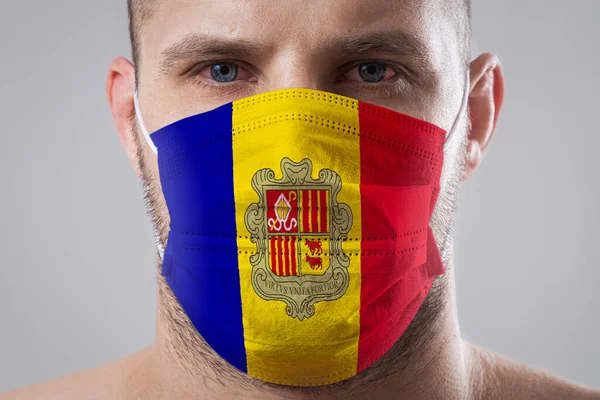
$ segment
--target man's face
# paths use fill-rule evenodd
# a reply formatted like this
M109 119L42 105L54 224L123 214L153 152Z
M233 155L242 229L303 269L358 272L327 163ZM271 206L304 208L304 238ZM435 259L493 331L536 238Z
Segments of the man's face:
M309 88L332 92L384 106L433 123L449 131L457 115L464 90L465 61L456 22L440 5L439 0L409 1L387 0L306 0L302 1L254 0L219 1L214 0L154 0L157 7L148 21L141 22L139 41L138 87L143 118L150 132L185 117L210 110L228 102L257 93L284 88ZM143 162L150 179L159 186L156 157L144 143ZM157 193L154 213L161 209L161 233L165 239L168 218L162 197ZM379 74L376 83L371 78L375 76L369 68L385 65L385 72ZM222 79L216 80L211 68L224 65L229 69L216 75ZM444 182L452 171L446 168L442 183L442 201L444 197ZM447 164L456 165L455 160L447 160ZM358 70L367 68L366 75Z
M238 0L229 2L213 0L148 0L156 6L147 20L137 21L140 27L136 71L141 112L147 129L152 132L183 118L207 111L240 98L268 91L286 88L307 88L336 93L389 108L435 124L449 132L457 118L465 89L467 39L463 21L456 21L457 10L446 10L451 2L459 7L462 0L347 0L325 1ZM134 168L144 182L150 211L164 244L168 236L169 216L161 190L156 157L133 123L134 65L120 57L112 62L107 88L114 118L125 149ZM167 324L174 347L186 359L211 359L226 369L197 336L187 318L163 280L159 280L160 319L177 322ZM454 203L463 152L466 124L460 124L455 138L446 149L440 196L431 223L439 246L445 237ZM410 338L422 338L440 303L443 286L435 284L417 315L419 320L384 358L393 359L410 347ZM474 108L476 125L482 127L470 142L481 141L486 146L497 114L494 110L489 80L484 80L478 98L485 99ZM479 78L498 63L488 55L476 68ZM466 115L461 115L460 122L466 122Z
M457 114L464 83L464 64L459 45L456 22L444 12L436 0L419 1L377 0L295 1L253 0L220 1L214 0L169 0L156 3L158 7L149 21L142 23L140 38L139 90L144 118L151 132L181 118L208 110L245 96L276 89L298 87L330 91L387 107L431 122L449 130ZM385 63L387 73L380 82L367 82L359 71L360 66L370 62ZM210 67L223 62L235 64L238 76L233 79L231 74L222 82L215 80Z

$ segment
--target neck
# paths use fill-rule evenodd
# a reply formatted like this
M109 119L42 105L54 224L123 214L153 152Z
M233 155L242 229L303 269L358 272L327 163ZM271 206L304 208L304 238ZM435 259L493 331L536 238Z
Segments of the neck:
M325 387L309 387L301 388L273 385L256 380L238 371L220 358L204 341L193 327L165 282L159 274L159 286L156 340L149 350L153 388L153 394L143 398L191 398L298 399L317 396L323 399L344 397L351 392L354 399L391 398L429 399L433 398L456 399L468 399L472 397L472 360L470 348L461 338L457 319L452 262L450 261L445 275L437 279L431 291L413 322L398 343L381 359L362 373L343 382Z

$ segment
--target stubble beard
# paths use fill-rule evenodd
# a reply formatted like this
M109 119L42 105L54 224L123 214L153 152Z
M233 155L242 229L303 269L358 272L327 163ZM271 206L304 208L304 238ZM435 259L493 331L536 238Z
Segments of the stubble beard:
M191 375L221 385L237 385L241 388L281 389L282 386L261 381L244 374L228 363L213 350L194 327L162 274L162 260L158 256L157 269L158 291L158 323L168 332L164 346L170 358L176 360ZM444 264L446 273L435 278L429 292L411 323L401 337L383 357L359 374L344 381L320 387L286 387L286 391L313 394L352 391L359 389L363 390L379 385L388 377L396 374L406 367L413 358L417 358L422 348L435 333L433 327L444 312L449 293L450 273L451 264L444 258ZM451 167L447 174L445 185L441 189L430 223L439 248L444 249L448 245L453 233L453 216L457 207L460 179L467 142L464 134L455 133L463 139L458 146L457 160L462 160ZM134 117L132 123L136 131L137 157L143 185L143 198L148 214L164 248L168 239L169 225L168 214L161 191L148 165L143 152L138 127Z

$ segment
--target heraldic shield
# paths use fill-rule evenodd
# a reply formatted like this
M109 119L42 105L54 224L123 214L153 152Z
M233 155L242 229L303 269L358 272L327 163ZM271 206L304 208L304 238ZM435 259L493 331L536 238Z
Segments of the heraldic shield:
M336 198L342 187L341 176L329 169L321 169L316 180L312 178L313 168L310 158L296 163L285 157L281 162L282 179L275 180L275 172L268 168L257 171L252 180L252 186L258 195L259 201L250 205L245 214L245 224L250 234L250 240L257 245L257 252L249 257L252 267L252 284L256 293L265 300L277 300L285 302L287 315L301 321L314 315L316 302L336 300L343 296L348 288L349 278L348 267L351 261L341 248L352 226L352 213L348 204L338 203Z

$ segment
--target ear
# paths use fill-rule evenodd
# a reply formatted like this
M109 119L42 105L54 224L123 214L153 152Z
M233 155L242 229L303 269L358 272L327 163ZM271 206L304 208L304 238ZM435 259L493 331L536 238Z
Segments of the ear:
M472 62L470 71L471 77L469 100L469 106L471 127L468 133L468 142L464 169L460 180L467 180L478 166L492 138L503 102L504 96L504 79L501 65L497 56L485 52Z
M110 65L106 85L106 93L116 129L120 137L121 143L133 169L137 176L141 178L141 172L137 158L136 132L133 124L132 117L135 113L133 96L133 92L135 85L135 68L131 62L124 58L120 57L113 60Z

